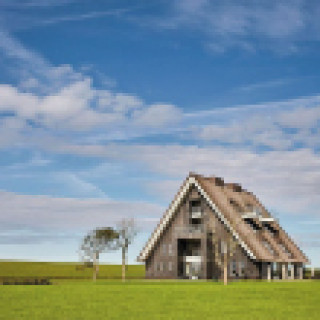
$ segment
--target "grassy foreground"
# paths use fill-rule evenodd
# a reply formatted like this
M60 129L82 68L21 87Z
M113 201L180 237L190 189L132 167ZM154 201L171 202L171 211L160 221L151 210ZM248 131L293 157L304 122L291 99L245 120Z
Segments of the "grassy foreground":
M3 278L30 278L34 277L56 279L88 279L92 278L92 268L81 268L81 264L60 262L61 263L43 262L16 262L8 261L10 262L0 261L0 280ZM100 265L99 278L104 279L121 279L121 266L117 265ZM143 279L145 275L145 269L143 265L129 265L127 271L127 277L130 279Z
M209 319L319 319L320 313L320 281L275 282L271 283L261 282L234 282L225 287L221 283L209 282L148 281L144 280L144 266L129 266L127 275L130 280L125 283L120 282L121 272L121 265L100 265L100 280L95 284L91 282L92 272L91 268L81 269L78 264L66 263L11 262L2 262L0 264L0 279L9 278L27 279L32 277L41 278L50 278L54 284L50 286L27 286L23 285L9 286L0 286L0 319L96 319L198 319L202 320Z
M86 281L65 282L59 285L45 286L0 286L0 319L159 319L273 319L319 319L320 309L320 282L313 281L265 283L261 282L233 283L225 287L221 283L203 282L161 282L131 281L123 284L119 281L108 281L100 280L96 284Z

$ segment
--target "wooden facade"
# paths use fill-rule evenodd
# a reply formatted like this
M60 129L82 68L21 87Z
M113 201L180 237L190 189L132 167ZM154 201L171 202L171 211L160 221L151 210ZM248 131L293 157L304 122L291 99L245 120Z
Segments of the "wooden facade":
M146 268L146 278L153 279L221 279L223 275L223 264L227 265L229 279L244 279L301 278L303 264L308 261L301 251L253 195L243 190L239 184L225 184L221 178L207 178L197 175L190 175L181 187L174 200L155 230L138 259L145 262ZM222 261L223 251L222 246L227 240L231 238L233 246L229 248L228 261ZM258 208L259 214L248 216L253 208Z

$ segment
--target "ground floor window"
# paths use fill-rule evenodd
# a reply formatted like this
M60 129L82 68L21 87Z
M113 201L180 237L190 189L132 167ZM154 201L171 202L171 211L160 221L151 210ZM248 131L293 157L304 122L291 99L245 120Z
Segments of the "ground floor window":
M245 265L244 261L240 261L239 264L239 276L242 277L244 276L245 272Z
M230 277L236 277L237 275L237 265L236 261L231 261L229 267L229 273Z
M272 278L275 279L279 279L281 275L280 264L276 262L273 262L271 266L272 274Z

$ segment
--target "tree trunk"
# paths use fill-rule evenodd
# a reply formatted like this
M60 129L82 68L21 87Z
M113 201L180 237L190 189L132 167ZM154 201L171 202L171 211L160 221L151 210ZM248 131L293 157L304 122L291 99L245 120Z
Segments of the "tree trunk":
M99 261L99 255L97 251L94 255L93 262L93 281L95 282L97 279L98 274L99 270L98 259Z
M126 265L126 249L124 243L122 246L122 279L123 283L125 281Z
M224 257L223 272L224 281L224 285L227 285L228 281L228 270L227 266L228 268L227 259L227 253L224 253Z

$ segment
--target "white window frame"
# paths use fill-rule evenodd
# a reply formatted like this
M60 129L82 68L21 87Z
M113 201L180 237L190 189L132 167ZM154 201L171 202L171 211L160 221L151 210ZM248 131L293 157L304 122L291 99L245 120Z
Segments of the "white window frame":
M243 261L239 261L238 264L238 273L240 277L243 277L245 274L245 262Z

